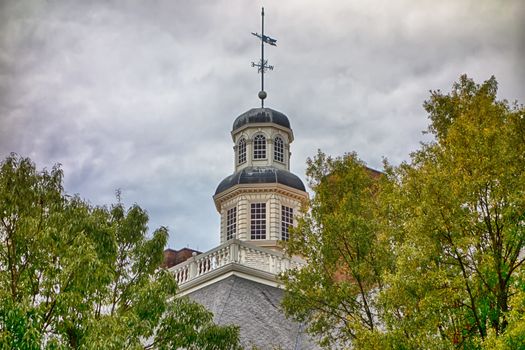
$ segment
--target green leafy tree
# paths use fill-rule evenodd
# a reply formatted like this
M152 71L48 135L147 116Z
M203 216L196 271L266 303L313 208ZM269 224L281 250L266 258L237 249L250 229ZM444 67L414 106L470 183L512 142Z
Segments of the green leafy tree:
M483 349L488 350L506 350L523 349L525 344L525 293L522 288L513 295L509 302L510 310L507 314L506 317L508 323L506 327L505 332L498 334L493 330L489 329L487 338L483 343Z
M366 168L363 162L359 160L355 154L348 154L340 158L333 159L320 152L314 159L308 159L307 175L310 185L315 192L308 212L298 220L298 224L286 245L288 253L307 257L308 265L300 270L291 270L283 276L287 291L283 302L284 308L288 314L309 325L309 331L319 336L322 344L328 347L348 345L364 331L372 331L380 325L376 306L378 293L383 287L382 271L389 268L391 261L388 254L388 243L380 233L377 217L379 173Z
M234 327L219 327L212 322L212 314L200 305L175 296L177 288L173 277L165 270L159 269L168 235L166 228L160 227L147 239L147 213L135 204L126 210L120 200L110 207L95 207L75 196L65 195L62 185L62 171L56 166L49 171L38 171L29 159L11 155L0 165L0 349L238 349L238 329Z
M507 102L496 100L497 83L494 77L480 85L463 75L448 95L436 90L424 105L430 116L431 122L429 130L436 139L413 154L411 163L402 165L392 172L397 187L390 201L401 214L403 239L396 243L396 272L386 278L391 287L384 294L385 308L399 311L398 316L390 317L389 326L403 335L399 338L417 348L424 341L442 347L479 348L490 333L497 337L506 333L510 322L523 322L509 315L511 299L524 289L525 233L525 110L518 105L510 106ZM514 348L525 347L522 339L520 345Z
M411 155L411 161L396 167L385 164L384 175L378 181L366 180L364 165L354 162L355 156L332 160L321 154L309 163L308 171L315 193L310 211L300 220L288 247L291 253L303 255L310 263L307 268L284 275L287 291L284 306L289 314L308 323L311 332L325 338L332 338L331 347L415 349L491 349L525 349L524 332L525 326L523 297L525 290L525 108L496 100L497 82L493 77L480 85L463 75L448 94L434 90L424 105L431 120L429 131L435 139ZM365 301L373 317L369 318Z

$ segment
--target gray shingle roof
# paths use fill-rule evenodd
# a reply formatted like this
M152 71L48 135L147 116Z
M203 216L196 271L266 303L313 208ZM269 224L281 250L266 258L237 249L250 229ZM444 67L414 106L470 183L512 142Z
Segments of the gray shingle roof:
M283 295L283 290L235 276L231 276L195 291L187 295L192 299L202 304L209 310L213 312L215 322L222 325L233 324L240 326L241 343L248 349L253 345L261 349L275 349L312 350L321 348L304 332L304 326L286 317L280 306Z
M239 128L247 124L258 123L273 123L290 129L290 124L289 120L286 115L282 113L269 108L253 108L237 117L234 121L232 131L234 131Z

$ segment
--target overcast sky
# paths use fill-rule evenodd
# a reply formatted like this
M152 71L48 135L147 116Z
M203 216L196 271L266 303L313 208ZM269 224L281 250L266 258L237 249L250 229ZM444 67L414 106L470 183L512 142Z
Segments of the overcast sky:
M520 0L424 1L304 1L191 0L139 1L0 1L0 156L3 160L11 151L32 158L40 169L61 162L68 194L78 193L93 204L112 204L115 190L120 188L125 205L137 203L149 212L151 230L163 225L170 229L169 248L189 247L208 251L219 242L219 218L211 198L219 182L233 171L233 147L230 132L235 117L258 105L259 76L250 63L259 59L260 44L249 32L260 31L260 7L265 6L265 33L277 39L277 47L267 47L266 54L275 69L266 76L267 106L288 115L296 138L292 148L291 169L304 180L305 160L319 148L333 156L354 150L369 166L380 169L383 156L395 164L409 159L409 153L417 148L429 121L422 105L432 89L447 91L463 72L480 82L495 74L499 84L499 97L525 103L524 33L525 2Z

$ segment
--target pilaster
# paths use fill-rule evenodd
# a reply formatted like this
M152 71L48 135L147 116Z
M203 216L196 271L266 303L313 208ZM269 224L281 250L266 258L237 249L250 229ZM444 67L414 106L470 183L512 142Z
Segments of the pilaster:
M251 138L246 140L246 159L245 166L252 166L253 162L253 141Z
M280 202L276 194L272 194L269 199L268 204L269 202L269 221L270 219L269 226L269 234L268 239L275 240L279 240L279 232L280 216L279 214Z
M246 240L250 239L249 234L250 223L249 220L250 213L249 202L245 195L239 197L238 201L237 212L237 236L239 240Z

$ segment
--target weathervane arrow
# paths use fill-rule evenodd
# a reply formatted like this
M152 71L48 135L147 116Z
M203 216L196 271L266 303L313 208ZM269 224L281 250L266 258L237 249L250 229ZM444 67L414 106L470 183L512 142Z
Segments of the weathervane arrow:
M256 33L252 32L251 34L257 37L261 42L261 60L257 63L252 62L252 67L258 67L258 73L261 73L261 90L258 95L261 100L261 107L264 107L264 99L268 96L264 90L264 73L268 70L273 70L274 66L268 65L268 61L264 59L264 45L265 43L273 46L277 46L276 45L277 40L270 37L264 34L264 7L262 7L261 16L262 22L261 30L261 34Z
M277 40L265 35L261 35L257 33L252 32L251 34L257 37L266 43L272 45L272 46L276 46L276 42Z

